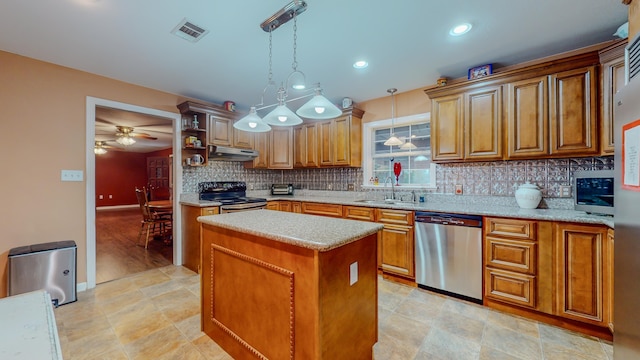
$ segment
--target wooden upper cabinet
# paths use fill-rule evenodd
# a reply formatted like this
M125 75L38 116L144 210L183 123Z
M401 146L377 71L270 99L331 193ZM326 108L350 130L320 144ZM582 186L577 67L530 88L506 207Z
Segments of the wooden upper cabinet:
M233 146L233 119L210 114L208 117L208 143L212 145L225 146Z
M294 153L294 167L298 168L303 167L318 167L318 139L317 130L318 124L314 123L305 123L294 128L293 131Z
M464 117L463 102L464 94L460 93L432 99L431 132L431 143L432 159L436 161L442 161L463 160L464 156L463 147L464 136L463 131L463 115Z
M290 127L276 127L274 126L270 132L268 163L268 168L273 169L293 169L293 129Z
M614 96L621 88L625 86L625 70L624 49L627 43L627 39L622 39L600 52L602 92L601 97L601 112L600 137L601 153L604 155L610 155L614 153L614 128L613 123L615 103L614 102Z
M464 147L465 159L492 160L502 160L502 86L496 86L472 91L465 94L464 127L465 146Z
M551 139L550 148L551 155L586 155L599 153L597 130L597 78L595 65L585 68L575 69L557 73L550 76L549 100L550 126Z
M561 223L555 223L554 227L555 255L554 253L555 264L554 268L556 289L556 309L557 315L601 326L608 326L609 305L608 301L609 297L605 295L605 260L608 253L607 228L602 226Z
M233 147L247 149L253 149L254 137L254 133L240 130L233 128Z
M317 164L320 166L343 166L360 167L362 160L362 118L364 111L355 108L344 111L342 116L334 119L316 123L317 139ZM308 166L313 166L311 160L313 159L308 159ZM307 151L308 156L312 155Z
M253 149L258 151L258 155L252 162L250 161L244 162L244 168L260 168L264 169L268 168L269 148L269 142L270 136L269 132L254 133L254 138Z
M548 155L548 83L546 75L529 79L511 82L505 85L506 103L507 159L529 158Z

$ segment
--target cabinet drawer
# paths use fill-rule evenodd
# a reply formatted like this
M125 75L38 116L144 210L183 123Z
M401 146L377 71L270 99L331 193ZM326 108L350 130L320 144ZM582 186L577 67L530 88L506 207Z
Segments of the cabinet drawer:
M506 237L522 239L533 240L537 240L537 231L536 222L523 220L514 219L492 218L485 218L485 235L489 236Z
M213 215L219 214L219 207L215 206L217 207L207 207L201 208L201 216L212 215Z
M492 299L515 304L531 308L535 308L536 290L536 280L535 276L487 268L485 270L485 296Z
M404 225L413 225L414 221L413 211L409 211L386 209L376 209L376 221L382 223Z
M306 214L310 214L326 216L337 217L342 217L342 205L336 204L316 203L308 202L304 202L301 204L302 209L302 213Z
M343 208L344 218L351 219L366 221L375 221L375 213L374 209L365 207L349 206L344 206Z
M527 241L522 241L502 239L486 237L486 257L485 262L487 266L524 273L535 275L536 271L537 248L535 243Z

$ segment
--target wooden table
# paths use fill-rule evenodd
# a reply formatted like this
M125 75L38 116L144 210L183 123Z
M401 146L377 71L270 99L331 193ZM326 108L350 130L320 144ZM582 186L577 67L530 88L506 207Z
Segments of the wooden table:
M173 204L172 200L158 200L154 201L149 201L148 204L149 208L151 211L162 212L172 212L173 208Z

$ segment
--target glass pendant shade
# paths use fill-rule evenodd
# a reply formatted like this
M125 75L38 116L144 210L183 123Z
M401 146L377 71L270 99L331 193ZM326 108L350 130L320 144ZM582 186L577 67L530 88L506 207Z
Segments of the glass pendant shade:
M248 115L239 120L234 123L233 127L237 129L242 131L253 132L266 132L271 130L271 127L262 120L257 114L256 107L251 107Z
M296 112L299 116L312 119L330 119L335 118L342 115L342 111L322 95L318 91L315 96L306 103L299 108Z
M128 146L134 144L136 141L131 137L127 135L119 137L116 140L116 142L125 146Z
M417 146L411 143L413 142L409 141L407 142L406 142L400 146L400 149L406 150L410 150L418 148L417 147Z
M387 139L384 143L384 145L389 146L396 146L403 145L403 141L399 139L396 135L392 133L389 139Z
M291 126L300 124L304 121L292 111L281 101L277 107L264 117L264 121L268 124L276 126Z
M289 87L295 90L302 90L306 89L306 84L305 77L304 73L298 70L294 70L294 71L290 73L287 79L287 83Z

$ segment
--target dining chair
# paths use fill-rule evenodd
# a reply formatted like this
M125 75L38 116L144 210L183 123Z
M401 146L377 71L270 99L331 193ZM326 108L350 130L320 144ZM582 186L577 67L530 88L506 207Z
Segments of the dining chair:
M173 221L171 213L160 213L149 210L149 206L146 190L144 187L141 189L135 188L136 197L140 206L141 211L143 218L141 222L141 227L138 235L137 244L139 244L142 234L146 232L146 236L144 246L147 250L150 235L161 235L166 234L166 231L172 229L172 223Z

